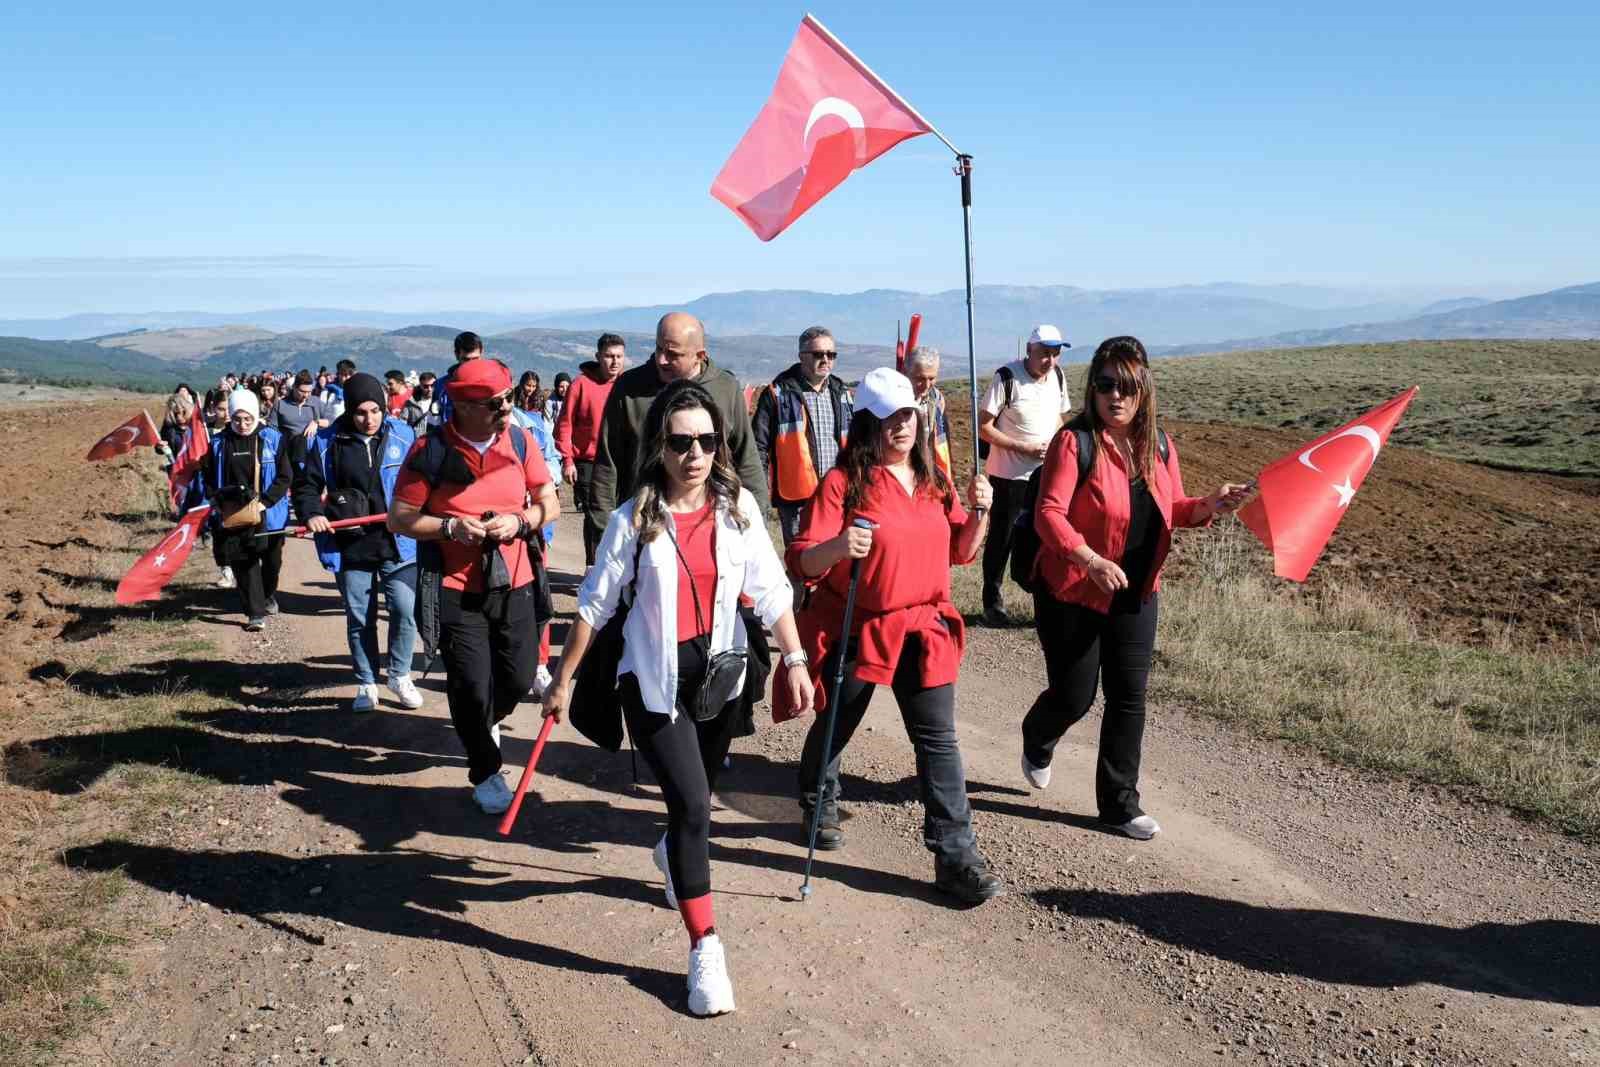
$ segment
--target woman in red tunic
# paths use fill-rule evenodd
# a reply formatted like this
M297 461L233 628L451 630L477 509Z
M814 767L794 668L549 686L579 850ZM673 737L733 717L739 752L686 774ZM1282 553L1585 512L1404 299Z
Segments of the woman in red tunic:
M917 773L925 812L924 841L935 857L935 885L969 904L998 895L1003 887L976 847L955 723L955 683L964 646L964 622L950 599L950 566L972 562L982 544L992 492L986 477L975 475L966 492L971 513L962 507L948 478L933 462L919 426L920 410L907 377L882 367L869 373L856 392L856 410L837 466L824 477L786 554L790 571L818 584L809 606L796 617L803 645L815 670L817 718L808 734L798 776L804 826L809 826L813 806L821 805L818 848L835 850L844 844L838 815L839 757L862 719L878 683L891 685L916 754ZM823 707L838 700L836 727L822 797L816 794L824 741ZM838 634L852 567L859 560L860 574L850 635ZM841 653L847 668L841 692L823 692L832 683ZM872 530L853 526L857 517L870 521Z

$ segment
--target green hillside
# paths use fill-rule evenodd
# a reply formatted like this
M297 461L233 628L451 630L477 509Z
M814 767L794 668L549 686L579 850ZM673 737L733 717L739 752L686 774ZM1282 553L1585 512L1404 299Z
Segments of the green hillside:
M1426 341L1241 352L1209 356L1164 358L1154 361L1161 413L1174 418L1305 429L1307 437L1344 423L1415 384L1421 389L1393 436L1394 442L1455 458L1512 469L1600 476L1600 341Z
M70 386L93 385L113 386L138 391L164 392L171 388L176 379L172 364L139 352L104 348L90 342L44 341L18 337L0 337L0 381L45 383Z

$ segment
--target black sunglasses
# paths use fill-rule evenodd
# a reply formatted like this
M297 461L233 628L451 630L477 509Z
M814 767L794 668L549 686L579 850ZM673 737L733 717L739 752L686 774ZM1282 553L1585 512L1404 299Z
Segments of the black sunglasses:
M1130 390L1124 390L1120 381L1117 377L1109 375L1097 375L1094 379L1092 384L1096 392L1109 395L1114 392L1124 396L1133 395L1138 392L1138 386L1134 385Z
M721 441L721 434L714 432L696 435L675 433L667 434L665 439L668 447L679 456L686 455L693 444L698 443L702 453L709 455L714 454Z
M818 350L813 351L802 353L804 355L810 355L817 359L837 359L838 351Z
M497 410L514 404L514 392L507 392L502 394L482 400L463 400L462 403L479 406L489 410Z

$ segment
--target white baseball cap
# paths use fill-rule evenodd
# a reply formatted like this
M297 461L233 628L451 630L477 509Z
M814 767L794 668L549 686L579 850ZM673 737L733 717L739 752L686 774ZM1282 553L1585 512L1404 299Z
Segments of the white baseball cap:
M917 407L917 403L911 382L905 375L891 368L881 367L869 371L855 391L855 408L867 410L880 419L885 419L904 409Z
M1048 324L1040 324L1035 327L1028 338L1028 344L1041 344L1052 347L1065 348L1071 348L1070 344L1064 340L1060 331L1056 326Z

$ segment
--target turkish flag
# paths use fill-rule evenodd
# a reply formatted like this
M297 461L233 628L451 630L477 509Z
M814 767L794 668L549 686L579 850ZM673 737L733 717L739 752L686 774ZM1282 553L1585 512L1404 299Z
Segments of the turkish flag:
M209 432L200 411L200 405L195 404L183 443L169 471L169 490L174 511L182 506L184 495L194 477L198 475L202 464L209 452Z
M176 527L133 565L117 586L114 598L119 605L128 605L155 598L186 561L199 535L200 529L212 509L207 505L192 509L184 515Z
M740 216L762 241L771 240L851 174L902 141L933 129L809 15L805 17L791 44L770 97L713 182L711 194Z
M97 461L111 458L128 452L139 446L154 446L160 443L159 433L147 412L142 411L136 416L131 418L98 441L87 454L87 461Z
M1301 450L1269 464L1258 476L1259 495L1236 514L1274 555L1276 576L1304 582L1405 409L1419 390L1414 387L1350 423L1319 438Z

